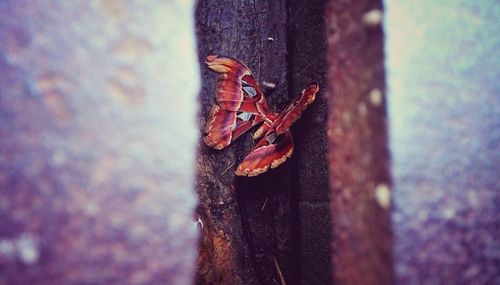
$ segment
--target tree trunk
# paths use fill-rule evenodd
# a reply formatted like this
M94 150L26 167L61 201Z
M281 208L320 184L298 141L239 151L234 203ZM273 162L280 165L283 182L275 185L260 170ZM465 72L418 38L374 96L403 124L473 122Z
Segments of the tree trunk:
M199 177L197 186L200 197L199 215L204 224L200 251L198 284L272 284L272 279L279 280L274 263L274 257L288 280L293 278L289 263L291 252L290 227L290 185L287 165L253 178L236 178L234 172L236 167L252 146L251 136L244 136L222 151L211 149L201 141L200 146L198 164ZM279 104L287 101L286 26L285 1L199 1L196 13L199 54L200 62L204 62L206 56L212 54L231 56L244 62L252 71L258 82L266 81L276 83L276 93L266 98L271 108L276 108ZM201 65L203 83L200 98L202 105L200 127L205 125L209 109L214 103L215 84L217 76Z
M234 170L251 148L252 140L249 136L241 138L225 150L216 151L201 143L198 162L199 176L197 187L200 195L199 215L204 222L200 252L198 284L279 284L278 267L288 284L300 284L302 275L322 283L329 281L329 240L328 189L326 165L326 136L324 130L326 122L326 105L322 87L316 102L304 114L292 129L295 144L294 155L284 165L256 177L235 177ZM228 55L244 62L249 66L260 83L264 81L275 83L277 88L265 97L273 110L280 111L312 81L319 81L322 86L325 82L323 1L314 1L302 12L304 6L295 1L252 1L199 1L196 14L200 61L210 54ZM215 103L213 98L216 75L202 65L203 88L200 96L202 105L200 126L204 126L209 108ZM317 262L310 263L314 254L318 256ZM318 222L317 227L309 223L313 219ZM313 25L306 24L307 20L312 20Z

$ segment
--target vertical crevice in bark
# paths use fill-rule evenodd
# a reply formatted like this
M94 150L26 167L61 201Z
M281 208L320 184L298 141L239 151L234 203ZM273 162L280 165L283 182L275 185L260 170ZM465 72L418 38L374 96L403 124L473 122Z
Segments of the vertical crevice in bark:
M319 82L321 88L314 103L305 112L293 128L295 147L292 168L292 214L294 221L292 228L294 243L294 249L298 259L297 266L300 284L331 284L331 220L329 206L328 165L326 158L327 146L326 130L327 106L325 93L327 89L326 70L326 47L324 14L325 0L301 1L290 0L288 4L287 35L288 40L289 98L296 97L306 85L313 81Z
M301 223L297 222L301 219L299 204L298 173L297 168L292 166L290 168L290 220L291 218L290 226L290 244L292 252L291 257L292 261L290 265L290 269L294 274L295 279L294 279L292 284L300 284L300 280L302 279L301 269L302 259L301 253L302 241L302 230ZM293 52L291 48L293 45L294 37L290 35L290 30L289 19L292 14L291 1L287 1L286 5L287 15L286 22L286 51L287 73L287 86L290 88L293 84L293 76L289 76L293 71L294 62L293 59ZM289 164L296 165L296 147L294 147L294 155L289 160ZM291 89L288 89L288 98L294 98L291 94Z

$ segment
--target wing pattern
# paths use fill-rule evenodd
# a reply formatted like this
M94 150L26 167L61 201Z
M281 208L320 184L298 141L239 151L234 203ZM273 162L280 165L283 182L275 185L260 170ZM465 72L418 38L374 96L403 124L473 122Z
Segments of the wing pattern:
M318 83L312 83L280 113L270 112L261 88L246 65L235 59L227 57L219 57L215 55L210 55L205 62L209 68L219 74L215 95L216 104L211 109L205 130L204 142L209 146L219 150L228 146L236 139L256 125L262 124L253 135L254 140L259 140L249 153L236 169L236 175L243 176L255 176L265 172L270 168L276 168L292 155L293 149L293 139L290 130L291 125L298 119L307 106L313 102L319 89Z

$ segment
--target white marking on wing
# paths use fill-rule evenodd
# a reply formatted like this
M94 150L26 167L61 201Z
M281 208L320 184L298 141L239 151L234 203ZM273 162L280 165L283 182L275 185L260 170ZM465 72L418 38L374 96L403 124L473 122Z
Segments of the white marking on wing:
M244 121L249 121L251 118L253 114L248 112L242 112L238 114L237 117L238 118Z
M252 98L256 96L257 96L257 92L256 91L253 87L249 86L246 86L242 87L242 88L246 94L247 94Z

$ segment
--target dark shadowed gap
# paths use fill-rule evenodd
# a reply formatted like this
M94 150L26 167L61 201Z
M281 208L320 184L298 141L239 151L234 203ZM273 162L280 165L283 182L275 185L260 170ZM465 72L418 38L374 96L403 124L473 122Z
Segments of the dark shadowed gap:
M329 204L328 166L326 156L327 149L326 122L328 111L326 97L327 84L326 75L327 68L326 57L325 20L325 0L301 1L289 0L288 5L287 32L287 51L289 99L297 96L303 88L313 81L317 81L321 87L315 101L304 113L301 118L292 128L295 144L295 151L291 166L292 188L291 206L292 212L292 241L294 256L296 263L294 268L299 276L300 284L332 284L331 271L331 220Z
M291 243L292 254L291 255L291 269L295 274L294 284L300 284L302 277L301 271L302 267L302 252L301 248L302 244L302 229L300 221L301 217L300 212L299 193L300 189L298 185L299 174L296 165L297 164L296 159L297 150L294 145L294 155L290 158L288 163L292 165L290 168L291 177L290 200L290 213L291 219L290 223ZM293 86L293 76L289 76L293 71L294 62L293 57L293 51L291 48L296 38L290 35L289 19L290 15L293 15L291 8L291 1L287 1L287 12L288 12L286 33L287 31L287 75L288 73L287 82L288 86ZM293 95L289 90L288 95L289 98L293 98Z

